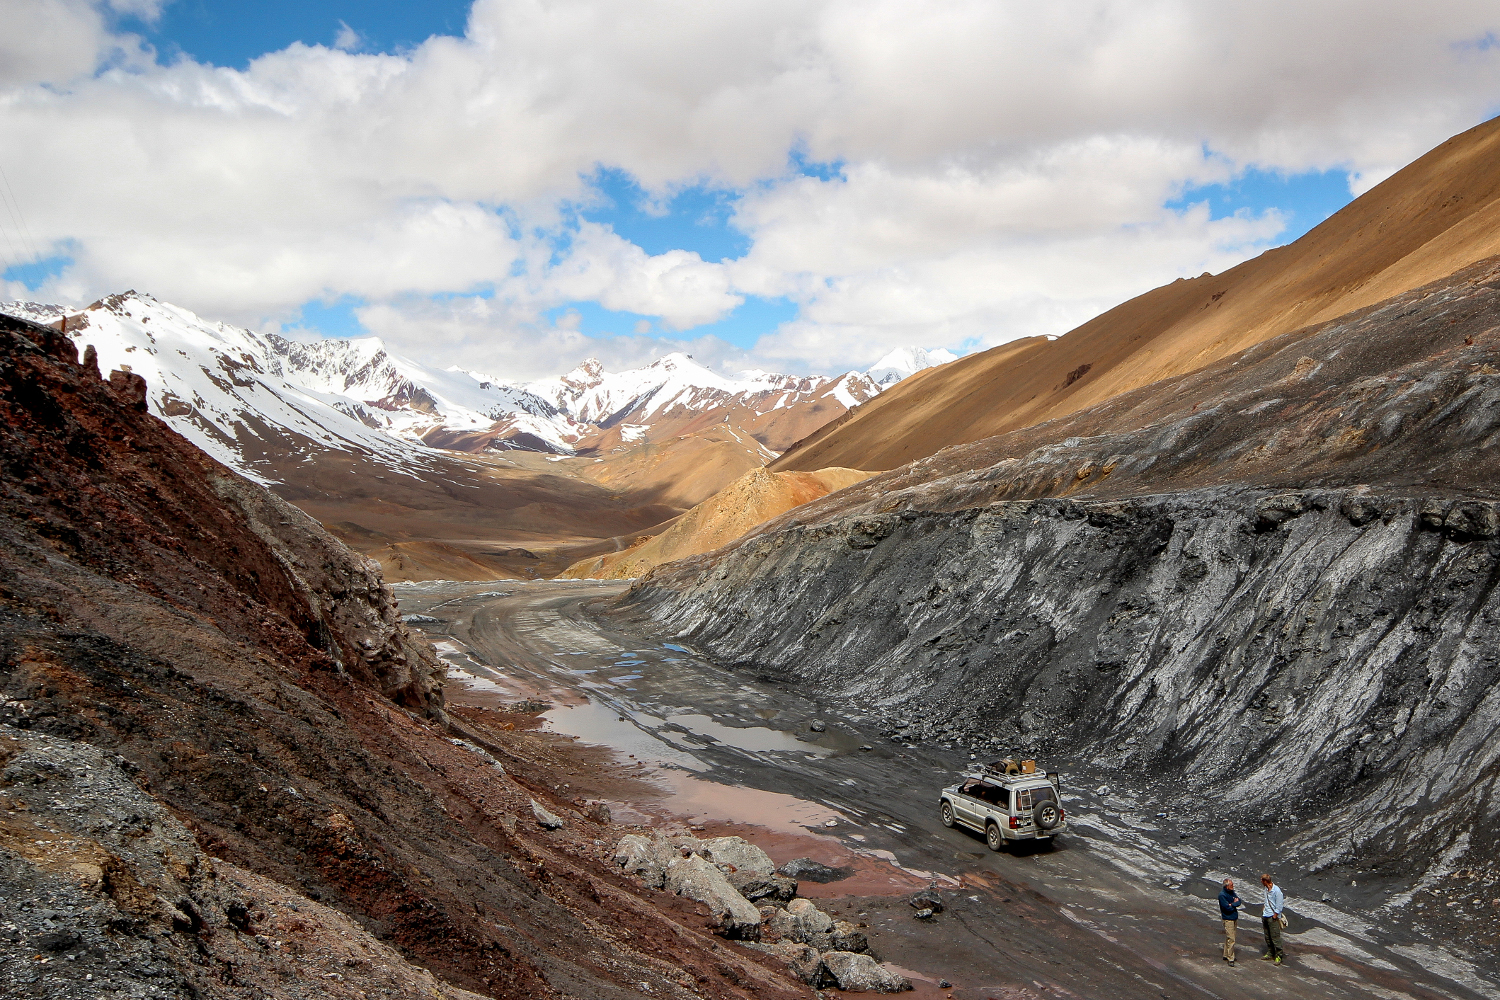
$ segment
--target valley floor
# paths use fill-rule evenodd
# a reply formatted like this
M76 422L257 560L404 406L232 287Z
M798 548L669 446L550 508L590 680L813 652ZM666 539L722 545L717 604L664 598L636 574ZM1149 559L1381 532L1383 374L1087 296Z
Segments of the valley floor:
M1177 830L1169 788L1068 759L1041 762L1061 772L1070 829L1054 847L991 854L977 835L941 827L936 814L937 793L970 758L966 750L938 744L915 746L881 735L874 722L807 692L727 671L647 626L604 614L603 603L623 590L616 584L508 581L501 584L412 583L397 588L404 612L437 619L421 623L450 664L449 701L457 715L524 700L548 701L544 727L611 750L640 780L624 780L617 769L577 768L560 792L609 800L618 822L660 825L689 822L715 833L735 833L759 844L779 863L802 856L855 870L847 880L802 889L833 915L866 924L873 951L916 982L919 996L1035 998L1047 997L1500 997L1495 957L1461 956L1381 910L1385 901L1408 886L1352 870L1305 876L1281 866L1274 841L1229 829L1213 834ZM1261 963L1258 910L1241 922L1239 967L1230 968L1219 957L1220 931L1213 896L1225 874L1247 888L1261 869L1276 872L1288 895L1287 965ZM915 920L905 897L931 883L941 892L947 908L930 922Z

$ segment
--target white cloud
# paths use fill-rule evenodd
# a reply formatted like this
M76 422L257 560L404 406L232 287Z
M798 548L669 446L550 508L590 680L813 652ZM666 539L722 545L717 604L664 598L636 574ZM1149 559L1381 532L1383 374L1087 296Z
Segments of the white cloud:
M687 353L703 364L727 373L746 369L750 355L716 337L658 338L638 334L601 338L586 336L576 329L576 318L564 314L553 324L498 297L462 297L436 301L426 298L408 298L373 305L356 310L363 325L399 353L452 363L503 377L521 380L559 375L589 357L599 357L611 371L639 367L675 350Z
M753 363L827 369L866 363L896 344L986 345L1027 333L1055 333L1122 298L1180 274L1219 269L1268 245L1280 225L1276 216L1211 220L1205 211L1162 209L1187 184L1213 183L1248 165L1274 170L1348 169L1356 193L1492 110L1500 84L1500 51L1476 43L1500 27L1494 3L1454 0L1437 17L1421 5L1147 0L1042 4L988 0L741 0L691 8L660 0L621 5L588 0L478 0L465 38L436 37L401 55L362 54L348 29L329 47L297 44L233 71L183 60L164 66L134 37L111 33L109 11L157 15L160 0L0 0L0 158L38 242L76 259L42 294L78 301L133 285L210 315L254 324L286 321L311 297L360 296L370 329L416 339L447 362L477 350L525 368L594 346L540 316L574 297L656 317L677 331L724 317L746 294L785 295L802 306L798 320L762 342ZM628 170L655 199L700 180L746 191L735 220L754 241L744 259L717 265L682 250L652 255L598 225L571 226L564 205L589 196L583 180L601 165ZM788 173L791 151L844 166L828 181ZM624 355L665 343L638 334L605 342ZM738 349L704 340L703 354L727 362Z
M354 51L363 46L363 37L359 32L352 28L345 22L341 20L333 44L334 48L345 51Z

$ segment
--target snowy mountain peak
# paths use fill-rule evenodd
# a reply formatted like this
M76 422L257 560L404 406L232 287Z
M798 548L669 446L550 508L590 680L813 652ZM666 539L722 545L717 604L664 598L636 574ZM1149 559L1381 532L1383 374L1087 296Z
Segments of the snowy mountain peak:
M945 349L930 350L910 346L893 350L864 373L881 386L891 385L922 370L958 360L956 355Z

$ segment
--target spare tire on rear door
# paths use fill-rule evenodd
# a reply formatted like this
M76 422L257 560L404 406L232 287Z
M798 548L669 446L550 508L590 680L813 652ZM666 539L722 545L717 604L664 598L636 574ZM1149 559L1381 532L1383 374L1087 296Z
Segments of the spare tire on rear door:
M1033 812L1033 819L1037 828L1044 831L1050 831L1059 825L1061 818L1060 809L1056 799L1048 798L1036 803Z

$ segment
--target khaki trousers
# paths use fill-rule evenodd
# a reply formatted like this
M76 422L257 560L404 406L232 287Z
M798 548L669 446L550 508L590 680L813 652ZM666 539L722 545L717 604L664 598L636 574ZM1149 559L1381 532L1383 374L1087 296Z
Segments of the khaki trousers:
M1235 959L1235 948L1236 942L1237 920L1223 920L1225 939L1223 946L1223 957L1232 963Z

